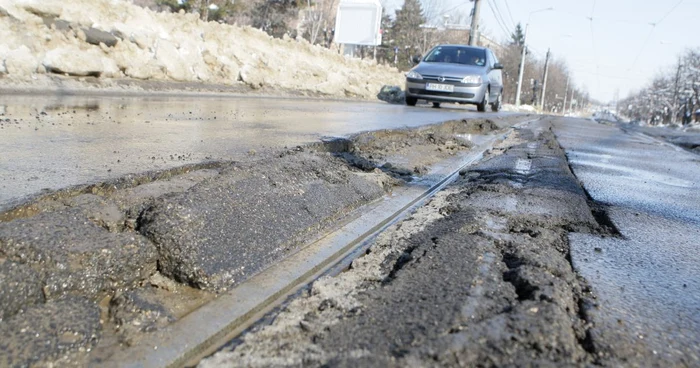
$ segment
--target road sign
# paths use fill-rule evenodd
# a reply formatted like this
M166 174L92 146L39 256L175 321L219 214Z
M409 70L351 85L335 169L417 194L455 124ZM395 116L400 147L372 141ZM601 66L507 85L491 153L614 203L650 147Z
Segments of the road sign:
M376 46L381 44L382 38L380 30L382 11L382 7L378 0L341 0L336 17L335 34L334 42L342 44L367 45Z

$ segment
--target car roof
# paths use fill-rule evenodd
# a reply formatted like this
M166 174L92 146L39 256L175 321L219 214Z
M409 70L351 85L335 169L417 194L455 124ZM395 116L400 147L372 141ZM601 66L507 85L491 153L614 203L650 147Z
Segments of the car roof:
M462 47L478 49L483 50L488 50L488 48L479 46L474 46L462 44L440 44L435 46L436 47L443 47L447 46L456 47Z

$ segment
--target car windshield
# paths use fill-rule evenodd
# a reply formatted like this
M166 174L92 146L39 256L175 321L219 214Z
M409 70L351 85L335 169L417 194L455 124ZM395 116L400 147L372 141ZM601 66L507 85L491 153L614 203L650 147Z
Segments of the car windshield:
M423 61L428 62L435 62L452 63L468 65L483 66L486 64L486 55L485 50L477 48L454 46L438 46L431 50L431 52L425 57Z

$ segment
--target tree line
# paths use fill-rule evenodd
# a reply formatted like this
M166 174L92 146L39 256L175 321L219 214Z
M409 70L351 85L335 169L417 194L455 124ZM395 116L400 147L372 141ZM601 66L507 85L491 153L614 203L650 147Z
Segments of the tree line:
M700 108L700 49L688 49L680 55L676 64L654 78L648 85L637 92L618 102L618 113L623 115L633 120L645 122L652 125L669 124L688 124L693 121L700 121L700 114L695 114Z
M521 104L540 105L544 83L545 65L548 64L545 97L542 109L546 112L561 114L583 109L598 103L591 99L589 93L583 88L577 87L565 60L557 57L555 52L551 52L547 62L547 52L537 51L524 45L524 32L521 24L517 24L509 39L501 42L501 47L494 48L496 55L504 66L503 73L505 90L504 99L507 103L515 103L519 70L523 49L525 47L525 62L523 72L523 85L521 89Z

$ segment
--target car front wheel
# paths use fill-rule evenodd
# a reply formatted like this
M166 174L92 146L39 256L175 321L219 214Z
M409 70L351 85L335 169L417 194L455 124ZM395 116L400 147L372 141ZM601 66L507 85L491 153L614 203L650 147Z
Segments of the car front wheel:
M499 112L502 106L502 92L498 97L496 101L493 104L492 102L491 108L493 112Z
M480 112L484 112L486 111L486 107L488 103L487 98L489 92L488 89L484 95L482 102L477 104L477 110Z
M411 106L415 106L417 102L417 98L406 96L405 99L406 105Z

